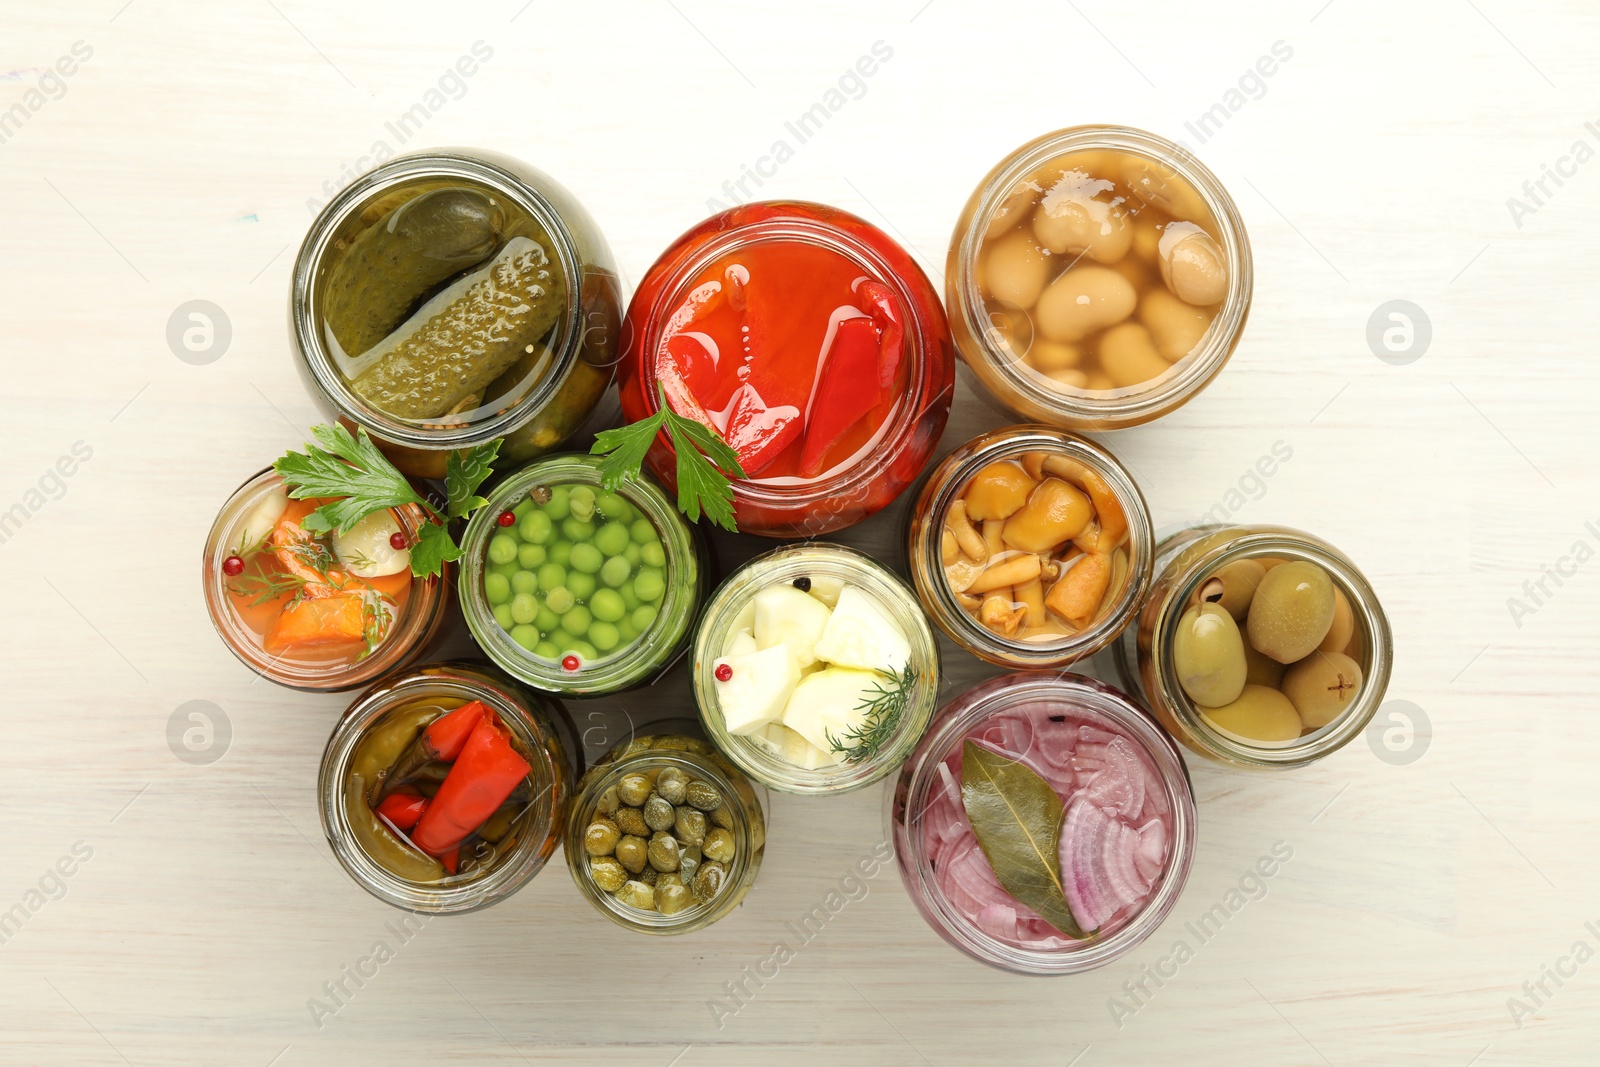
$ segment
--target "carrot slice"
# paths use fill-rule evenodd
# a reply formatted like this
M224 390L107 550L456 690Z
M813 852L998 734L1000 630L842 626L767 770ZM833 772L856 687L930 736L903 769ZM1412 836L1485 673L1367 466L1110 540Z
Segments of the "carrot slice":
M268 653L276 654L292 649L305 649L359 643L365 639L363 599L359 594L342 593L304 600L280 613L264 635L263 646Z

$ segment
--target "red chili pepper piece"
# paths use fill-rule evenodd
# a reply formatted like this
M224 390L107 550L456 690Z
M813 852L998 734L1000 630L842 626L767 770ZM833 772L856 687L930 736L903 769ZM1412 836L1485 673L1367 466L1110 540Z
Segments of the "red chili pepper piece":
M879 345L879 385L884 388L890 387L894 382L903 353L903 317L899 299L890 287L880 282L869 279L860 283L856 291L881 334Z
M457 873L459 866L459 855L460 851L459 846L450 849L438 857L441 863L452 876Z
M833 446L878 404L882 393L878 385L879 337L872 319L857 317L839 322L821 374L820 384L809 414L800 472L808 478L820 472Z
M527 777L532 768L511 746L499 723L491 716L483 719L475 726L432 802L418 823L412 837L414 845L428 854L441 857L480 827Z
M403 832L411 830L421 818L430 803L427 797L396 792L382 800L375 810L377 814L386 819L398 830Z
M396 787L430 763L455 760L472 731L489 712L486 706L475 699L436 719L425 728L389 769L381 773L375 794L379 800L388 796Z

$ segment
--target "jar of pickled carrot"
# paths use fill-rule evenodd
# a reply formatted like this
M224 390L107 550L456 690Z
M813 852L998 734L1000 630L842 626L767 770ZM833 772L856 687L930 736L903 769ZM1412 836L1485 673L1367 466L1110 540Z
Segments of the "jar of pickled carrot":
M906 251L876 227L844 211L808 202L774 201L739 206L706 219L676 240L648 270L629 307L618 380L623 414L630 422L656 413L664 396L672 411L711 427L737 451L745 476L733 482L735 517L741 532L782 538L819 535L852 525L883 508L918 477L945 425L952 393L955 360L944 313L934 287ZM649 453L647 464L668 486L676 486L675 454L664 433Z

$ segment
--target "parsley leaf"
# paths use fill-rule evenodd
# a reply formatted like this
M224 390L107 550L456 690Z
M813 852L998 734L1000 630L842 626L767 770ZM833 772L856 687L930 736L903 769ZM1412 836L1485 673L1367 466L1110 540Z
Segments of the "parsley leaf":
M501 442L497 440L470 449L463 455L453 451L447 459L446 475L447 513L449 518L462 518L488 503L486 499L476 495L476 491L492 473L492 464L497 457Z
M462 553L443 526L430 522L421 525L417 540L410 548L412 574L419 576L428 576L440 573L446 562L458 560Z
M662 385L657 383L660 408L652 415L620 428L599 432L590 454L605 455L600 465L602 484L609 491L615 491L623 481L640 476L645 457L664 427L676 453L676 474L679 508L691 522L699 521L702 511L709 520L730 531L737 532L733 506L733 492L729 477L746 477L736 453L719 434L697 421L680 415L670 410Z
M342 499L320 506L301 523L310 532L326 533L336 529L348 529L369 514L384 508L426 503L374 445L363 428L355 437L342 425L319 425L311 431L321 446L307 444L305 453L288 452L273 464L294 498L338 497Z

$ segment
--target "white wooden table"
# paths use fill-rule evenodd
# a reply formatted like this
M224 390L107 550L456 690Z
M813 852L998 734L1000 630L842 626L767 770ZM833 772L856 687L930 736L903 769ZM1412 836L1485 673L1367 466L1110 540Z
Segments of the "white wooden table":
M0 549L6 771L0 787L0 1050L5 1064L633 1063L1446 1064L1592 1063L1600 1005L1596 712L1600 523L1594 307L1600 280L1600 78L1592 64L1600 13L1586 3L1258 1L1218 16L1188 4L817 3L779 15L710 0L644 0L614 9L536 0L468 4L119 0L47 5L0 3L0 509L14 516ZM1194 765L1202 832L1187 890L1167 926L1123 961L1081 978L1027 981L970 963L928 929L888 867L719 1028L712 1005L883 838L883 791L830 800L776 799L761 881L737 913L696 937L631 938L590 912L558 861L516 897L482 914L436 920L401 944L393 912L360 892L333 863L318 826L312 783L327 732L349 696L301 696L252 679L211 634L196 578L203 534L224 496L317 420L289 359L285 309L289 262L316 205L378 153L449 144L488 146L531 161L570 186L600 220L631 283L674 236L731 197L792 196L832 202L882 224L937 274L959 205L994 160L1039 132L1093 120L1123 122L1186 140L1226 183L1248 220L1257 266L1254 311L1238 354L1209 392L1164 421L1108 440L1136 471L1162 526L1226 503L1241 518L1315 530L1355 557L1386 600L1398 647L1390 698L1416 708L1381 759L1363 739L1308 771L1261 777ZM1367 323L1389 300L1411 300L1432 324L1427 350L1403 366L1376 358ZM184 362L168 347L168 317L191 299L221 307L232 339L211 363ZM1294 856L1203 945L1186 931L1281 841ZM223 709L211 764L180 761L168 743L169 719L195 699ZM682 676L601 708L646 720L690 707ZM1002 421L962 388L944 447ZM901 517L897 508L841 538L890 553ZM821 102L832 116L802 144L784 124ZM318 1027L308 1002L342 979L350 993ZM1249 472L1281 440L1293 457L1259 484ZM947 648L951 690L987 672ZM1194 956L1159 987L1150 979L1182 939ZM889 54L869 77L845 76L876 44ZM1252 77L1278 41L1293 54ZM449 74L481 42L471 77ZM394 958L363 965L381 939Z

